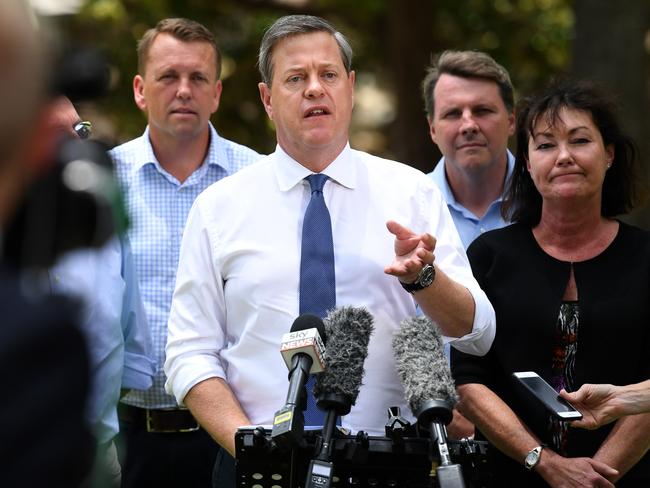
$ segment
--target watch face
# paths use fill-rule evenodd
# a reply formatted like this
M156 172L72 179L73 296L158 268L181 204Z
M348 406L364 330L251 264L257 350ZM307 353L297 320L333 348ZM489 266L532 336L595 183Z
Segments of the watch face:
M534 467L537 463L539 459L540 454L537 450L533 450L528 453L525 459L525 463L526 467L530 469Z
M433 282L435 274L435 270L433 266L427 265L421 270L418 282L424 287L428 287Z

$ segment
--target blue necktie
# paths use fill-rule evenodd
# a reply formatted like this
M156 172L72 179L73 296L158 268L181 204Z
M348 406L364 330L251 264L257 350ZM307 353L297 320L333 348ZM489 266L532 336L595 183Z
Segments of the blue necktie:
M334 258L331 219L323 195L323 187L328 177L322 174L312 174L306 178L310 184L311 190L311 197L304 216L302 234L299 299L299 314L309 313L324 318L329 310L336 306ZM307 408L305 412L305 425L323 426L324 413L317 408L312 392L315 377L311 376L307 384Z

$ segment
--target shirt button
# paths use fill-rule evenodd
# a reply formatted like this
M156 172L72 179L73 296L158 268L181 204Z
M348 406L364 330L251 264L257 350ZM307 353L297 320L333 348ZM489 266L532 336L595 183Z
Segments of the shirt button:
M480 229L481 234L482 233L486 232L486 229L482 227Z

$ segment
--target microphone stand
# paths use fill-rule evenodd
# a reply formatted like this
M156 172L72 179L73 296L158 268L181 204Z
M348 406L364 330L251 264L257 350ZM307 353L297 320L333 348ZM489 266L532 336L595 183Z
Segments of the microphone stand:
M447 435L445 425L449 424L453 416L452 409L446 401L442 400L426 400L415 414L418 419L418 423L424 426L428 427L432 442L437 448L441 464L436 467L436 475L440 488L466 488L460 464L452 463L447 442Z
M388 414L389 418L385 426L385 431L386 437L392 439L393 451L396 452L403 453L405 443L404 439L408 434L408 432L412 427L410 422L403 417L401 415L400 407L396 406L388 407Z
M303 436L304 432L304 417L303 412L306 407L306 397L307 395L305 385L307 381L311 364L311 357L306 360L297 354L293 357L291 370L289 372L289 379L295 374L295 380L290 382L285 406L275 412L272 430L272 439L278 447L285 450L296 446L302 446L304 442Z
M317 406L322 410L326 411L326 415L323 428L322 441L319 452L314 459L310 460L305 484L305 488L330 488L333 477L334 466L331 460L334 444L334 434L338 417L342 415L346 415L351 410L351 402L345 395L337 394L324 394L319 397L317 401Z

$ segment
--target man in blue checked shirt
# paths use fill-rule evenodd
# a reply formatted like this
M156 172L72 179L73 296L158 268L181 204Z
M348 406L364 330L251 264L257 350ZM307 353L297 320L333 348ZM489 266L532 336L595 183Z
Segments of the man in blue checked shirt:
M442 157L429 175L440 190L445 200L464 247L468 247L474 239L484 232L508 225L501 215L502 196L514 167L514 157L507 148L508 139L514 132L514 91L508 72L491 57L485 53L477 51L445 51L433 60L422 83L423 97L432 140L442 153ZM451 436L460 438L472 435L474 430L472 425L455 410L454 422L447 427Z
M134 390L124 397L120 406L121 456L123 471L123 487L159 486L207 487L211 485L211 477L218 446L198 424L187 409L179 408L174 398L165 393L163 368L167 335L167 322L175 281L181 239L189 210L197 196L209 185L256 161L260 156L250 149L220 137L209 121L211 115L218 109L222 88L220 79L221 57L213 35L202 25L188 19L165 19L146 32L138 45L138 72L133 81L135 103L148 117L148 125L142 136L111 150L132 222L129 234L142 296L152 335L154 355L158 368L152 389Z

